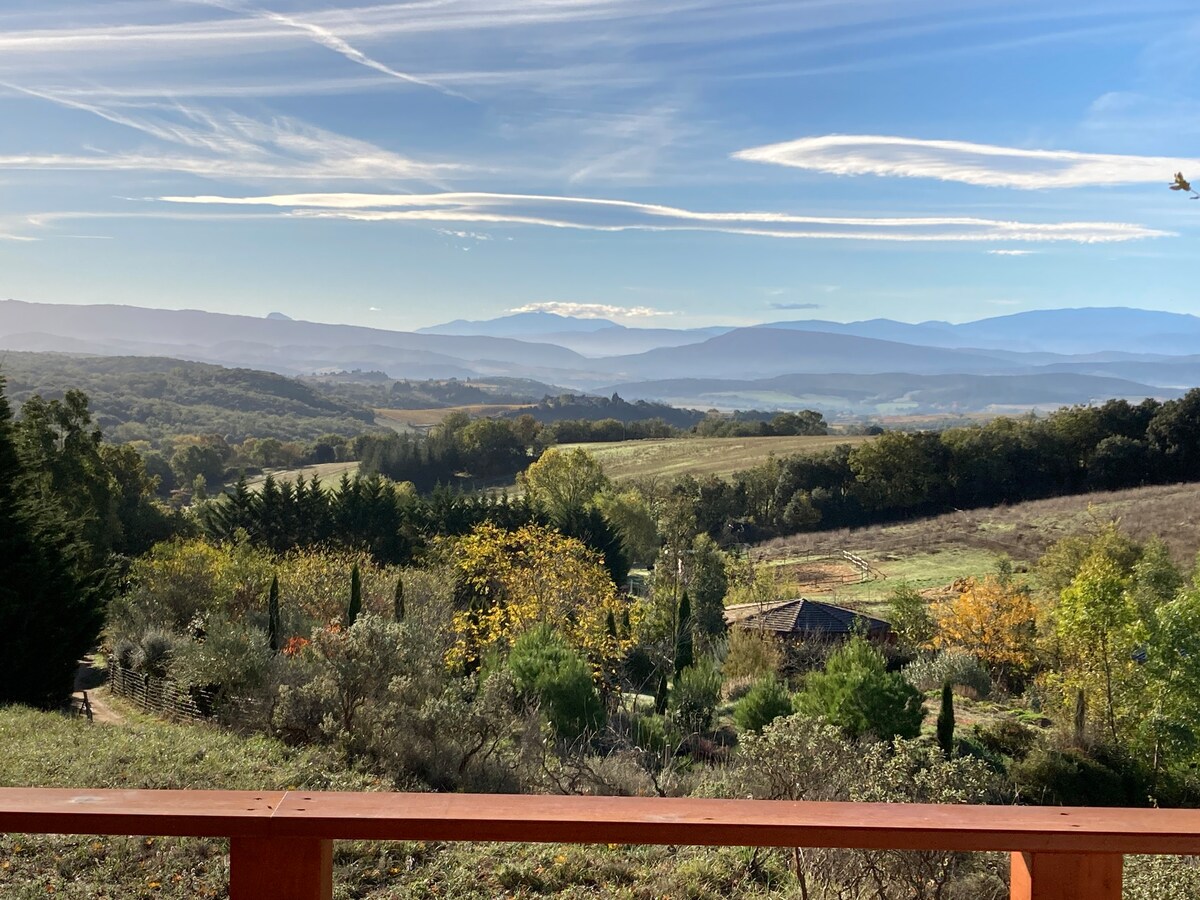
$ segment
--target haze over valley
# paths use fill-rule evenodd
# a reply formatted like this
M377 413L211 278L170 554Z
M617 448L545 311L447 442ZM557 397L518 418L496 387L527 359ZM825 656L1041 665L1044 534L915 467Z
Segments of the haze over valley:
M882 319L845 323L816 320L784 321L741 328L638 329L600 319L529 313L471 322L459 321L408 332L292 320L285 316L250 317L192 310L151 309L128 306L47 304L0 300L0 349L98 356L164 357L299 376L333 372L377 372L398 380L497 377L529 378L556 388L707 409L817 409L832 415L878 415L1014 411L1102 401L1109 398L1173 398L1200 381L1200 317L1130 308L1087 308L1032 311L960 324L941 322L908 323Z

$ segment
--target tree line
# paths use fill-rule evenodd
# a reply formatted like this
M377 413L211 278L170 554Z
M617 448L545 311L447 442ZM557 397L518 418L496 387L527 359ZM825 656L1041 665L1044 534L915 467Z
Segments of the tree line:
M1200 479L1200 388L1167 402L1111 400L1099 405L1066 407L1044 417L998 418L984 424L932 432L887 432L860 446L842 445L822 453L775 458L727 479L681 477L671 490L691 503L704 530L722 540L749 540L814 529L861 526L873 523L1056 496Z

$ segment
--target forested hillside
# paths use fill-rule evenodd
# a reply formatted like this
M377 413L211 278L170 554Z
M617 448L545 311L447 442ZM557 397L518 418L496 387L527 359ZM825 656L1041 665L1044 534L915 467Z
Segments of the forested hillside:
M48 399L60 398L70 389L81 390L88 396L93 417L111 442L146 440L159 447L167 438L184 434L216 433L241 442L245 437L310 440L329 433L351 436L373 428L374 414L360 403L334 397L292 378L253 369L237 369L160 357L96 357L49 353L6 352L0 358L0 372L7 380L7 393L18 405L36 393Z

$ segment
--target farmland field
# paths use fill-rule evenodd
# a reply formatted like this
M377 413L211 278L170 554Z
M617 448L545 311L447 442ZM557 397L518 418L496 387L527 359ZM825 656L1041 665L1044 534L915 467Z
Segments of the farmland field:
M616 480L650 476L671 476L688 474L699 477L710 475L726 477L764 462L771 455L782 456L821 451L843 444L859 444L871 438L861 436L830 435L738 438L676 438L600 443L560 444L562 451L581 447L598 460L609 477Z
M299 478L310 479L314 476L320 477L327 487L333 486L343 473L353 477L358 469L358 461L315 464L292 469L273 469L247 479L248 486L255 491L260 489L268 474L274 477L277 482L294 482Z
M465 413L473 417L492 416L520 409L528 408L529 404L472 404L452 407L421 409L375 409L376 424L402 431L424 429L439 424L449 415L460 412Z
M877 613L882 612L882 603L895 585L904 582L931 596L947 588L957 578L991 573L1002 556L1011 558L1018 572L1031 566L1053 542L1115 519L1137 541L1157 534L1164 540L1177 564L1190 569L1200 550L1200 484L1178 484L1048 499L986 509L964 511L896 524L798 534L752 547L750 555L775 571L782 596L811 596ZM860 581L856 571L839 556L843 549L860 556L883 576Z

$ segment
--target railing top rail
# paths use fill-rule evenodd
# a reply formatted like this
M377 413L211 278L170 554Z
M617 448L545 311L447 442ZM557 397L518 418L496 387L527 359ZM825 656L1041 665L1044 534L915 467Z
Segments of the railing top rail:
M134 834L209 837L230 836L265 836L270 834L271 818L287 793L282 791L111 790L28 788L0 788L0 832L84 834Z
M121 791L0 788L0 832L259 836L349 839L786 846L987 851L1200 854L1200 810L1186 810L791 802L779 801L518 795L183 791Z

